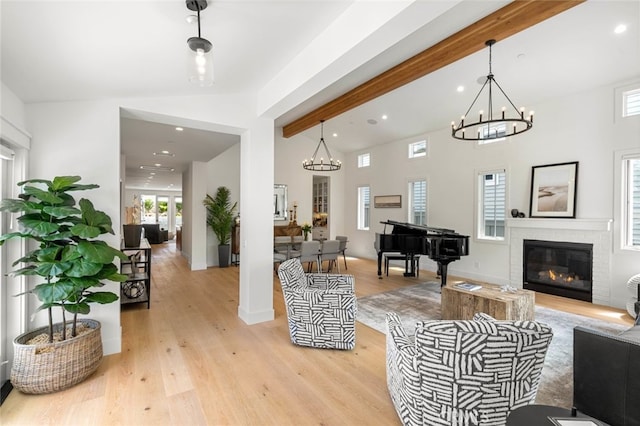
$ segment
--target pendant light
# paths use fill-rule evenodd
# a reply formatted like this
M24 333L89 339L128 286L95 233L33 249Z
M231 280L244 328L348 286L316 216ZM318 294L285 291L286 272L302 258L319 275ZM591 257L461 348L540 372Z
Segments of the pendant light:
M492 39L485 42L485 45L489 47L489 72L482 87L469 108L458 124L454 122L451 123L453 137L460 140L466 140L475 141L497 139L515 135L522 133L531 129L533 124L533 116L534 112L530 111L528 118L525 118L524 111L524 107L518 109L502 89L495 79L491 67L491 49L496 40ZM488 96L487 111L479 110L479 120L474 122L467 120L467 116L486 87L488 90ZM493 87L494 83L513 109L512 111L503 105L501 113L498 117L494 117L493 110Z
M189 48L188 55L188 63L189 81L203 86L211 86L214 81L212 54L212 44L206 39L201 37L200 16L200 12L208 7L207 0L186 0L186 5L188 9L197 12L198 36L189 38L187 42Z
M334 160L324 140L323 135L323 126L324 120L321 120L321 137L319 142L310 160L305 159L302 164L304 169L312 171L338 171L341 167L341 162L338 160ZM327 156L327 162L324 161L324 157L320 157L318 161L317 155L319 150L321 146L323 147L325 152Z

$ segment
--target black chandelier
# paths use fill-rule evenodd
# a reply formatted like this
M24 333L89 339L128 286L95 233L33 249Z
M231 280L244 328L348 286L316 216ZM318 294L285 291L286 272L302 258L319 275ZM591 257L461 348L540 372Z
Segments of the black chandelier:
M189 80L202 86L208 86L212 85L214 80L212 56L212 43L206 39L201 37L200 18L200 12L208 6L207 0L186 0L186 5L188 9L197 12L198 33L198 37L190 37L187 41L189 49L189 58L188 62L189 76Z
M334 160L324 140L323 135L323 126L324 120L321 120L321 137L319 142L312 156L310 161L305 159L302 164L304 169L314 171L338 171L341 167L341 162L338 160ZM319 162L317 159L318 150L323 146L327 156L328 162L324 162L324 157L320 157Z
M483 85L465 114L461 118L459 123L452 122L452 136L457 139L475 141L497 139L515 135L522 133L532 128L534 111L530 111L528 118L524 117L524 107L518 109L502 89L495 79L491 69L491 49L496 40L492 39L485 42L489 49L489 72ZM479 120L475 122L464 121L466 117L474 106L486 86L488 89L488 114L485 115L483 110L479 110ZM498 88L515 112L515 116L507 112L507 107L503 106L499 118L494 118L493 111L493 83Z

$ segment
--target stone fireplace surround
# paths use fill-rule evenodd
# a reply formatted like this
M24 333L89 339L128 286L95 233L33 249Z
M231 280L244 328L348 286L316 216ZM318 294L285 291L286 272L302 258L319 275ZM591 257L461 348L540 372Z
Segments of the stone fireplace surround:
M517 288L523 288L523 240L528 239L550 241L572 242L593 244L592 303L606 305L610 305L611 274L610 270L612 241L612 219L557 219L535 218L507 219L507 227L509 231L510 261L510 285Z

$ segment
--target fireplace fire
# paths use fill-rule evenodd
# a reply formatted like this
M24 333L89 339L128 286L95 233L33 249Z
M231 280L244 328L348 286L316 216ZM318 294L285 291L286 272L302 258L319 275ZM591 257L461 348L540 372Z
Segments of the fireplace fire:
M592 302L592 295L593 244L564 242L530 240L524 240L523 273L523 288L540 292Z

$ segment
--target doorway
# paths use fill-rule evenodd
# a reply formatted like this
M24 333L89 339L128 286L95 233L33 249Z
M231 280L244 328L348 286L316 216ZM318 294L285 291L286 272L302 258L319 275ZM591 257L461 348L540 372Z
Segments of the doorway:
M312 235L313 239L322 241L328 239L330 234L329 231L330 220L329 219L330 195L329 191L330 185L330 177L326 176L321 176L313 175L312 192L312 204L313 208L312 221Z

